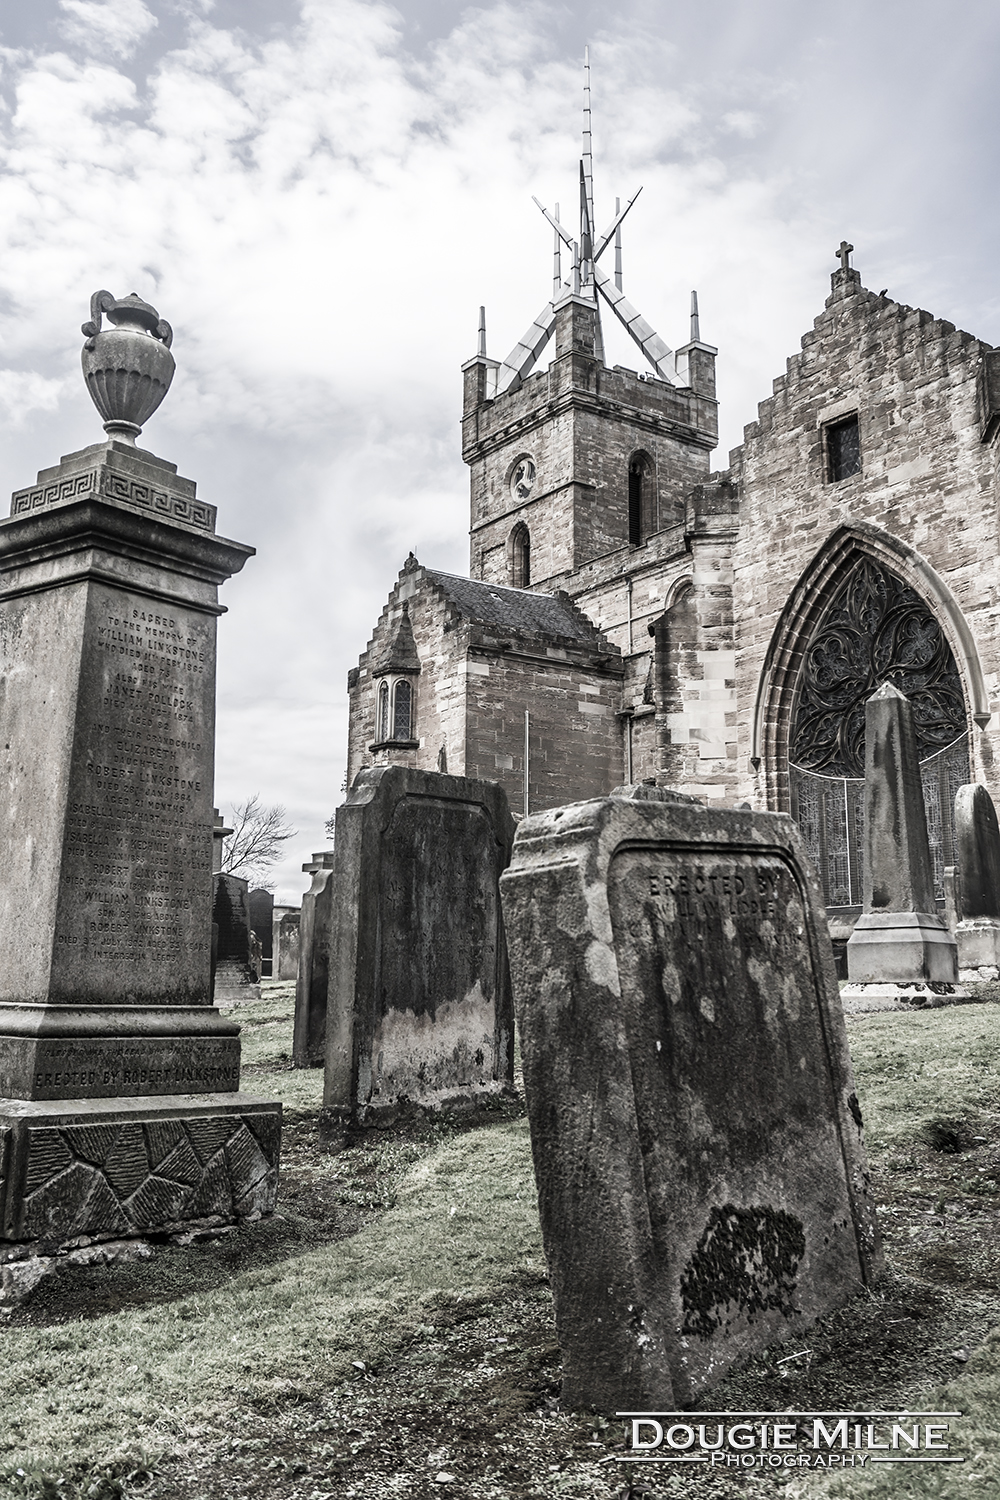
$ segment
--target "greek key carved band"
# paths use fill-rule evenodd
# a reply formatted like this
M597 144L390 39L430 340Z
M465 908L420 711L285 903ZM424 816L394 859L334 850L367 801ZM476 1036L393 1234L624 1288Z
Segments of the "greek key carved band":
M19 516L91 495L95 495L183 522L211 532L215 530L217 507L180 496L122 475L94 469L53 483L16 492L12 497L10 516Z

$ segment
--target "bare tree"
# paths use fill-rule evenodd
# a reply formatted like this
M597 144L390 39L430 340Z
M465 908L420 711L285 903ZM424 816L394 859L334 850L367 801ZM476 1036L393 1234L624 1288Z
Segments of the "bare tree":
M238 875L249 880L263 881L265 875L281 856L283 844L298 833L285 822L286 811L283 805L263 806L259 794L254 794L243 802L232 805L232 832L223 841L222 869L224 873Z

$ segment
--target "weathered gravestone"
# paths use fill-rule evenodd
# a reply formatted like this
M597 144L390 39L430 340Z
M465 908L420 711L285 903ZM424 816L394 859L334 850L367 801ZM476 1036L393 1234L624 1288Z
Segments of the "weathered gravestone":
M299 907L275 904L273 908L272 929L272 977L285 981L297 979L299 956L299 945L301 912Z
M790 818L613 797L543 812L519 824L511 866L501 884L542 1227L564 1367L563 1401L571 1408L671 1408L692 1401L751 1353L805 1326L874 1279L882 1255L862 1142L861 1122L819 886Z
M274 901L272 892L262 888L256 888L249 891L248 901L251 927L256 934L260 944L261 958L261 977L272 977L272 967L273 937L272 932Z
M218 931L214 997L216 1002L243 1003L260 998L259 975L255 967L251 951L251 932L247 880L235 875L219 873L214 876L215 893L212 916Z
M299 958L293 1032L293 1065L297 1067L321 1066L325 1058L326 1013L329 976L329 944L332 897L331 881L333 858L333 850L314 853L312 861L302 866L303 872L313 875L310 890L303 896L299 930Z
M513 1016L497 881L509 858L514 826L503 789L496 783L394 766L361 770L346 801L336 812L324 1105L328 1124L348 1119L372 1122L405 1106L467 1106L510 1087L513 1075Z
M995 980L1000 972L1000 829L994 804L986 788L978 784L966 784L959 788L955 798L954 832L958 872L956 899L958 921L955 926L960 980Z
M968 994L958 987L957 947L944 919L936 910L926 816L910 704L902 693L887 681L866 703L863 910L847 943L848 981L843 997L845 1009L896 1009L939 1005Z
M210 995L215 655L218 587L254 550L215 535L215 512L172 465L134 446L140 425L160 401L173 371L169 328L142 300L98 293L93 300L83 364L109 440L68 456L13 497L10 518L0 522L0 719L4 793L0 814L0 924L5 937L0 996L0 1257L17 1244L99 1234L123 1235L208 1216L238 1217L274 1208L280 1134L280 1105L239 1093L240 1029L212 1007ZM99 331L104 312L116 327Z

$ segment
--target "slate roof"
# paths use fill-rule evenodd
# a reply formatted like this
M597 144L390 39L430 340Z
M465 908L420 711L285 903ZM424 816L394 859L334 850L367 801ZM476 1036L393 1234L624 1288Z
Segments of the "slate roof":
M466 621L503 632L524 636L542 636L572 643L590 649L612 650L598 629L567 595L538 593L425 569L427 579L442 590Z

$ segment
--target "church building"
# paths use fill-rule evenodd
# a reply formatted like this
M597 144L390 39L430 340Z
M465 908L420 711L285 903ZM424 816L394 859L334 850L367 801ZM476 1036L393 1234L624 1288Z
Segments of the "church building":
M407 558L358 667L350 673L349 785L362 767L386 761L501 781L516 815L607 793L619 783L653 780L726 807L740 803L793 814L820 871L831 916L850 920L859 908L865 701L883 681L892 681L912 702L937 883L953 859L951 821L956 787L978 780L1000 801L994 742L1000 681L1000 536L998 532L997 439L1000 428L1000 353L943 320L865 289L844 242L824 307L721 472L710 468L718 431L714 347L701 340L696 297L688 342L672 352L622 294L621 225L635 198L595 233L587 85L578 231L542 208L554 231L552 299L506 361L488 358L482 316L478 351L464 370L463 454L471 473L470 577L450 576ZM648 367L643 373L605 363L601 311L619 318ZM614 249L614 276L600 263Z

